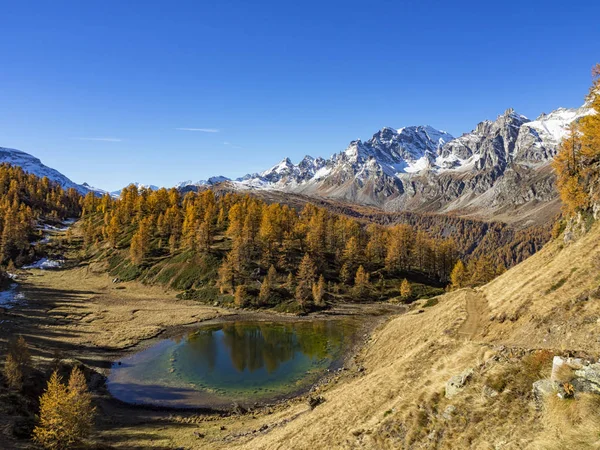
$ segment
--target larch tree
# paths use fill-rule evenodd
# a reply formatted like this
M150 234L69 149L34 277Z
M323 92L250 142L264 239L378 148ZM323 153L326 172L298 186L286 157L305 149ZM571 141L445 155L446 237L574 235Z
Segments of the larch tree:
M458 260L455 265L451 272L450 276L451 288L454 289L459 289L467 286L470 276L462 260Z
M26 342L22 335L17 338L10 340L8 346L8 350L4 368L4 373L8 386L15 390L20 390L23 386L24 379L27 377L31 369L31 356Z
M322 274L321 274L317 283L314 283L312 288L313 298L315 305L321 307L325 305L325 280Z
M353 290L353 295L358 298L362 298L368 295L370 290L370 283L369 278L370 278L369 274L361 264L356 272Z
M76 367L72 370L68 385L64 384L55 370L52 374L46 388L40 399L40 406L39 423L33 431L33 439L45 448L55 450L68 449L79 443L87 437L92 429L95 412L83 373Z
M312 288L316 275L316 268L314 263L308 253L306 253L303 258L299 266L296 279L297 283L295 294L296 299L298 303L303 309L307 309L312 302Z
M244 307L247 305L248 301L248 294L246 285L241 284L236 287L236 288L234 296L234 302L236 306L240 307Z
M261 284L259 293L258 300L259 305L266 305L269 301L272 295L273 291L273 287L270 279L268 275L263 278L263 280Z
M412 295L412 288L410 284L406 278L404 279L403 279L400 285L400 289L399 290L401 299L405 301L409 299Z

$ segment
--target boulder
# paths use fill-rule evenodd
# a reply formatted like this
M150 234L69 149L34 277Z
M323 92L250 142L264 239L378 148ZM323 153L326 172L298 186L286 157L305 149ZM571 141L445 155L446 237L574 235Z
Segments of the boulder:
M561 368L565 365L575 370L583 367L585 362L580 358L563 358L559 356L554 356L553 361L551 377L551 380L556 381L561 381L559 376Z
M445 393L445 398L451 398L458 394L464 387L473 374L473 369L471 368L464 371L459 375L454 376L450 378L446 384Z
M537 381L533 383L533 395L536 402L541 403L546 397L550 395L554 395L557 391L559 386L557 382L549 379L543 379Z
M578 392L586 392L600 394L600 363L593 363L595 364L586 365L579 369L574 371L575 378L571 381L577 393Z

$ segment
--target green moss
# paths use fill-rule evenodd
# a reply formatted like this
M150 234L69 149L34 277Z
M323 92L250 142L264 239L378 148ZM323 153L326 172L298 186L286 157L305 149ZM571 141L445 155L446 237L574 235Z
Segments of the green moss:
M439 302L438 298L436 297L428 299L424 304L423 307L431 307L437 305Z
M568 276L567 276L560 279L555 283L548 289L547 289L545 293L548 294L557 290L565 284L568 279Z

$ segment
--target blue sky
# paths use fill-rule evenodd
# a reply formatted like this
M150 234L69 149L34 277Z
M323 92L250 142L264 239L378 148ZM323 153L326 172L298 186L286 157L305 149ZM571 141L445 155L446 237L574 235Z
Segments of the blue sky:
M265 169L287 156L297 161L306 154L325 156L343 150L351 139L368 138L381 127L428 124L456 135L470 131L481 119L494 118L510 106L531 118L560 106L579 107L590 83L590 68L600 60L600 2L544 2L322 1L280 2L216 1L0 1L0 145L30 152L74 180L113 190L133 181L169 186L181 180L197 180L220 174L233 177Z

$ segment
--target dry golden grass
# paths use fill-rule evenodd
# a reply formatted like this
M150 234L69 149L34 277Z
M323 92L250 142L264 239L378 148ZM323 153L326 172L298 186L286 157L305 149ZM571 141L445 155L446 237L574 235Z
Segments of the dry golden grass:
M22 285L22 291L25 295L29 317L38 314L43 318L38 321L24 321L24 336L83 347L97 347L114 350L128 348L142 341L156 336L167 329L193 323L227 314L224 310L205 306L193 301L177 300L174 293L160 288L147 286L134 282L113 284L109 276L103 273L96 273L85 267L62 271L52 271L32 270Z
M356 360L366 371L349 373L318 392L327 400L312 411L303 399L274 408L271 414L258 413L226 418L193 417L183 413L157 420L125 424L99 432L98 440L119 448L267 449L373 449L421 448L454 449L458 448L491 449L600 448L599 402L596 397L582 395L573 400L563 401L551 397L545 407L539 409L531 396L531 383L549 375L552 355L565 351L597 352L597 325L600 318L600 302L593 294L600 284L596 267L600 250L600 230L597 226L588 234L566 247L554 241L539 253L479 290L463 290L442 295L437 305L394 318L375 332ZM95 344L107 341L117 349L158 330L216 314L214 309L174 300L172 294L127 283L124 290L117 290L106 277L79 271L46 273L31 282L31 290L41 287L58 290L69 284L94 293L77 295L77 307L59 303L50 310L51 314L79 314L82 318L72 331L77 337L56 337ZM450 399L445 398L444 389L447 379L473 367L473 375L462 392ZM551 289L561 278L567 278L560 286ZM199 439L194 431L205 436Z

